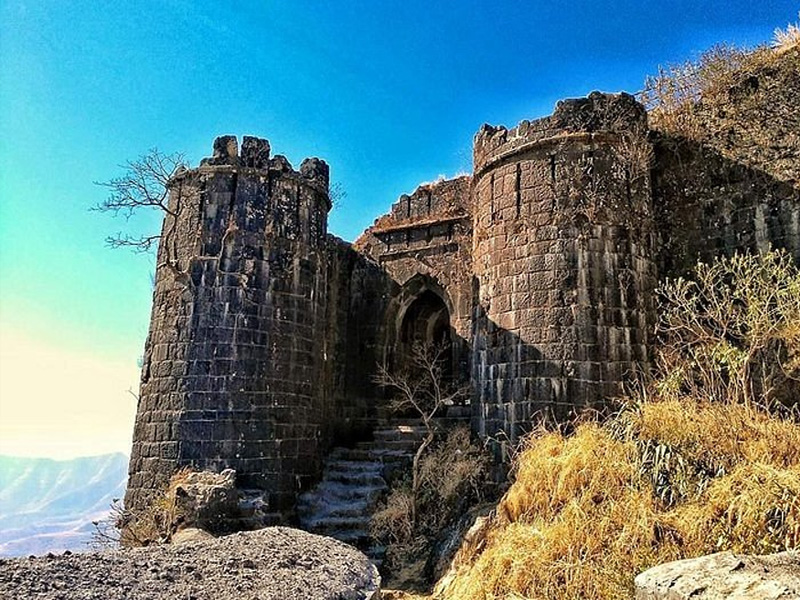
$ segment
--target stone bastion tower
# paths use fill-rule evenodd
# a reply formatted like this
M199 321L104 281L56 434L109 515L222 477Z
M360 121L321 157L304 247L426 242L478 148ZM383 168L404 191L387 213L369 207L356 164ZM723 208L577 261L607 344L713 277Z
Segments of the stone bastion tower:
M125 505L131 508L144 506L182 465L214 470L235 468L239 488L266 490L269 507L279 509L292 505L299 482L318 473L325 422L331 409L322 363L327 352L325 330L328 266L327 215L331 206L328 194L329 166L319 159L306 159L296 172L282 155L271 158L268 141L244 136L240 154L235 136L217 138L212 158L203 160L198 168L180 172L169 184L169 213L163 225L149 334L146 345Z
M472 380L476 395L477 426L481 435L508 437L512 442L542 414L561 421L582 408L600 406L604 399L619 394L623 380L646 365L657 270L654 262L655 232L651 206L650 171L652 152L647 137L647 118L644 108L629 95L592 94L587 98L559 102L552 117L523 122L513 129L484 125L475 136L473 187L473 266L476 283L472 347Z

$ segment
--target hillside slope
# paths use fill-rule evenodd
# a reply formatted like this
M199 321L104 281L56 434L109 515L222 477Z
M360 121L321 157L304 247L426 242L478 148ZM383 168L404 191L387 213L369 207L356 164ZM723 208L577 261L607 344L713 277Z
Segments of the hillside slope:
M533 437L520 457L516 481L499 504L483 535L460 551L454 571L438 585L436 597L457 600L520 598L550 600L573 598L613 599L632 597L634 576L656 564L727 550L745 554L761 554L800 547L800 425L761 414L741 406L670 401L649 402L630 410L603 426L593 423L582 424L570 438L554 432Z

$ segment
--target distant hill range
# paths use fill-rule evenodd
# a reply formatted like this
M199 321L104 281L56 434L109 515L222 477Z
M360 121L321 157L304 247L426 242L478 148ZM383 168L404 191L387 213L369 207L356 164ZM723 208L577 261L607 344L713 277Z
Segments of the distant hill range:
M75 552L88 551L94 528L91 522L108 516L112 500L123 497L126 483L128 459L123 453L62 460L0 456L0 557L35 555L68 550Z

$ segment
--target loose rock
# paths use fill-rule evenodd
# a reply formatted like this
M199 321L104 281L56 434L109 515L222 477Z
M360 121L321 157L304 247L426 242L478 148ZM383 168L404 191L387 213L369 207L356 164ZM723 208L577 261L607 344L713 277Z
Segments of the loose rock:
M218 538L186 542L178 546L168 545L97 553L8 560L0 565L0 598L36 598L40 600L160 600L166 598L193 598L197 600L311 600L378 600L380 580L377 570L364 555L347 545L332 539L289 528L275 527Z

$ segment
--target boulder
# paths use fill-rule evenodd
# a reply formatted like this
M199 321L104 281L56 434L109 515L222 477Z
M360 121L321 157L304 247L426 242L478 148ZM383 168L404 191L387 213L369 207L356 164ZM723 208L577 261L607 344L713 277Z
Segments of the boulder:
M651 568L635 578L636 600L781 600L800 599L800 552L793 551L763 556L742 556L726 552L667 563Z
M231 469L227 469L218 474L206 471L189 473L174 487L174 502L172 531L190 528L202 529L213 534L229 533L237 527L240 518L239 493L236 487L236 472Z

